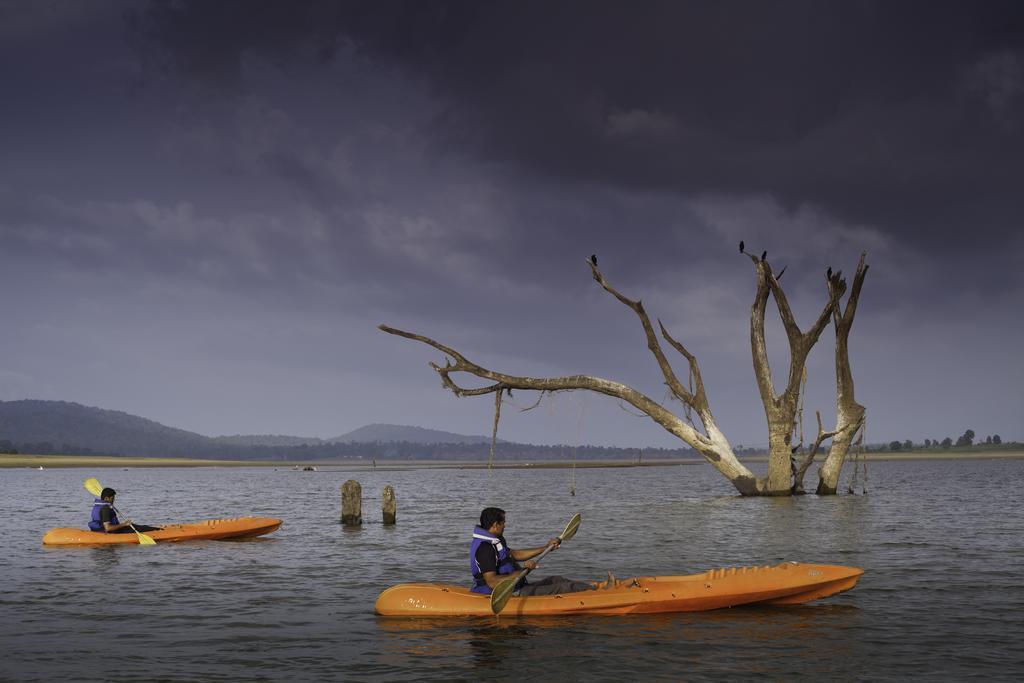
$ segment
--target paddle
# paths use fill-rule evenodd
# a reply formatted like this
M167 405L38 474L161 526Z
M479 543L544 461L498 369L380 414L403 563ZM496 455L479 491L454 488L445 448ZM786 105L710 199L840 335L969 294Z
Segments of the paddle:
M515 591L518 584L532 569L527 568L518 575L500 582L492 591L490 604L493 613L497 615L502 611ZM561 541L568 540L575 536L581 521L581 513L576 513L570 520L563 531L557 538ZM539 555L534 559L536 563L555 547L549 546Z
M103 488L96 478L89 478L84 481L83 486L93 495L99 498ZM156 545L156 541L151 537L140 532L129 521L129 527L137 534L140 545ZM111 506L116 514L120 515L116 508Z

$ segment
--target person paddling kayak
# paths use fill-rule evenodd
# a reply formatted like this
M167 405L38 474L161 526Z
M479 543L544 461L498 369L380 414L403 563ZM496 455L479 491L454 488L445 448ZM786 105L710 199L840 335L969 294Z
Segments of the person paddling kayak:
M503 535L506 524L506 512L500 508L488 507L481 512L479 524L473 531L470 549L470 569L474 583L471 591L489 595L500 582L519 575L524 568L532 570L538 565L531 558L538 556L548 548L557 549L561 543L558 538L551 538L544 546L518 550L510 549ZM534 583L524 581L518 592L520 596L537 595L546 595L594 590L601 587L597 584L569 579L559 576L551 576ZM615 578L609 573L608 586L614 585Z
M93 531L111 533L127 533L153 531L161 530L163 528L136 524L133 531L131 520L120 522L113 504L117 493L110 487L102 489L99 499L94 500L90 521L88 525L89 529Z

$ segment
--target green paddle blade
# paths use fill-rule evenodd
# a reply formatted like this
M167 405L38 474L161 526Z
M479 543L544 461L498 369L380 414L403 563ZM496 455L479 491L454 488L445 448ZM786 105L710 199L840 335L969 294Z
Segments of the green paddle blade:
M581 513L576 513L571 519L560 536L560 540L569 540L575 536L581 523Z
M518 579L518 577L514 577L500 582L494 589L491 595L491 608L493 613L497 615L503 610L514 593Z

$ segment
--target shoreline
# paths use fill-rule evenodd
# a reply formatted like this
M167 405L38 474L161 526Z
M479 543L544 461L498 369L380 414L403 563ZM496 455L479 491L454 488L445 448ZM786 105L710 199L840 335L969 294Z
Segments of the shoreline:
M0 455L0 468L16 468L45 469L49 468L176 467L269 467L289 470L309 467L339 469L385 470L392 469L488 469L487 461L471 460L382 460L376 463L366 459L290 461L276 460L213 460L189 458L100 456L40 455L5 455ZM660 459L638 462L634 460L538 461L503 461L491 465L493 469L620 468L704 465L705 460L693 459ZM920 453L873 453L863 455L865 461L983 460L996 459L1024 459L1024 450L983 451ZM744 463L767 463L767 456L754 456L740 459ZM847 462L854 459L848 456Z

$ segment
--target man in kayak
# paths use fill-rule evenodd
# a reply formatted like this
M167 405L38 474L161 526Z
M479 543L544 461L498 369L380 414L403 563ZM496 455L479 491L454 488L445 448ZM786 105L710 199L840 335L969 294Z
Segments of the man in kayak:
M120 522L113 504L116 494L110 487L102 489L100 498L94 501L90 522L88 526L90 530L109 533L133 533L131 520ZM161 527L155 527L144 525L134 525L134 531L143 532L161 530Z
M470 551L470 569L474 579L473 592L488 594L502 581L520 575L523 568L533 570L537 565L532 559L549 547L556 549L560 546L559 538L551 538L545 546L518 550L509 549L503 535L506 524L506 512L500 508L488 507L481 512L479 525L474 529ZM551 576L535 583L524 582L518 593L523 596L532 595L545 595L594 590L600 587L611 587L616 583L614 578L609 572L609 581L603 586L588 582L572 580L559 576ZM523 563L520 569L519 561Z

